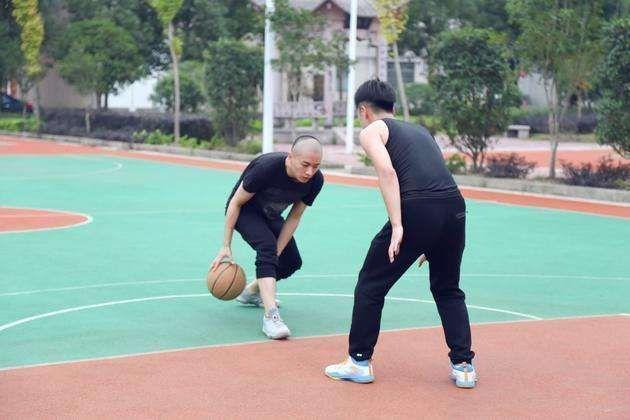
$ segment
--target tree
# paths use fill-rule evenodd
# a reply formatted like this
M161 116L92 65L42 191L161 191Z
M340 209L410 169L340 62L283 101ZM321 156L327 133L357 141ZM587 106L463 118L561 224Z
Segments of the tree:
M206 102L204 72L202 63L194 61L182 61L180 64L180 70L181 110L184 112L196 113ZM154 88L154 91L150 98L153 103L166 109L172 111L174 107L174 91L173 75L169 72L158 80Z
M463 5L461 4L462 0L411 0L409 3L407 23L404 30L401 34L399 40L399 46L402 51L410 50L421 56L425 55L427 48L441 32L447 29L450 21L456 18L458 11Z
M259 47L249 46L242 41L227 39L222 39L209 44L205 56L205 76L208 99L212 108L213 122L221 136L231 145L235 145L240 140L244 138L250 121L254 118L259 101L258 90L262 83L263 53Z
M592 50L597 47L596 41L600 33L600 19L602 4L600 0L508 0L507 9L511 20L519 27L520 33L516 41L517 54L524 68L539 72L543 80L549 112L548 119L551 138L550 177L555 179L555 167L556 155L559 142L560 124L570 104L570 98L587 85L580 82L588 79L593 56L597 54Z
M486 153L492 135L503 132L509 122L509 108L518 105L519 96L514 72L509 68L507 51L503 38L490 31L470 28L444 32L432 47L430 59L431 67L430 84L434 87L438 114L453 146L471 158L474 172L479 172L483 167Z
M182 35L183 41L183 51L182 60L202 60L204 51L208 43L223 38L240 39L249 35L262 36L264 28L264 15L254 7L254 2L250 0L184 0L181 8L174 21L175 26Z
M378 14L382 34L388 44L392 46L393 51L398 91L402 105L404 120L409 121L409 106L406 95L404 83L402 76L397 42L406 25L408 17L407 11L409 0L375 0L375 6Z
M5 81L15 79L23 63L23 57L20 48L20 28L15 21L13 17L13 11L12 2L7 0L0 0L0 85L3 85Z
M400 36L398 46L401 51L411 50L420 56L424 56L428 47L442 31L455 27L471 26L482 29L488 29L501 33L506 33L511 41L517 35L515 26L509 20L505 5L507 0L410 0L409 3L407 24Z
M168 68L168 51L164 42L164 30L155 10L149 7L146 0L86 0L47 0L54 3L63 3L61 10L50 10L56 15L52 18L56 21L57 32L62 33L67 25L81 21L95 19L107 20L124 29L130 34L138 51L142 63L138 73L138 79L147 76L154 70L162 70Z
M119 27L110 21L98 19L91 19L70 24L64 33L61 41L59 65L59 71L62 77L84 94L95 93L97 109L101 109L103 96L116 91L122 85L135 81L142 70L142 58L139 54L132 37L127 31ZM88 104L86 108L86 131L90 132Z
M16 22L20 27L20 48L24 58L23 69L23 75L21 85L24 92L28 90L27 86L36 84L43 74L43 68L40 59L41 48L44 38L44 30L43 21L39 13L37 0L13 0L13 16ZM35 116L39 122L40 110L40 105L39 90L36 85Z
M278 59L273 60L273 66L278 70L286 74L288 82L289 100L299 102L302 91L302 79L305 72L322 71L327 67L335 65L340 72L349 66L349 61L344 47L345 41L345 35L336 33L329 39L323 37L325 23L322 18L305 9L297 9L290 6L287 0L277 0L275 6L275 12L269 16L276 38L276 43L279 53Z
M611 145L620 155L628 158L630 154L630 56L630 18L626 17L614 21L606 28L603 45L606 54L599 70L600 85L602 90L602 98L597 107L598 115L598 123L596 132L599 143Z
M150 4L157 12L159 18L167 35L167 42L171 56L173 81L174 85L174 102L173 106L174 124L174 141L178 144L180 137L180 110L181 104L180 93L180 81L178 64L182 51L182 41L180 37L175 36L175 32L173 20L181 7L183 0L149 0Z

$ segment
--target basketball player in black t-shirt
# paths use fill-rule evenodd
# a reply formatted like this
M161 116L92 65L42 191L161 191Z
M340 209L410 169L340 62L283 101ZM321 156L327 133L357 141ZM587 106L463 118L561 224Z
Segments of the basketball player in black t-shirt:
M363 128L359 137L361 145L374 164L389 220L372 241L359 276L354 295L354 306L349 341L349 358L340 364L328 366L324 372L331 378L365 383L374 381L371 359L379 335L381 315L386 294L411 265L424 254L429 263L430 286L442 323L451 361L451 376L458 387L471 388L475 386L476 373L472 364L471 334L464 292L459 288L460 268L465 240L466 205L457 186L446 166L439 147L434 139L424 127L397 120L393 114L395 92L389 84L376 79L365 82L357 90L354 99Z
M300 136L295 140L290 153L278 152L264 154L254 159L245 169L229 197L226 207L225 232L223 245L212 264L212 270L216 269L222 260L232 258L231 245L233 231L237 230L243 238L256 252L256 280L249 284L237 299L240 303L265 307L262 330L269 338L276 339L288 338L290 331L280 316L275 298L276 294L276 281L289 277L302 266L302 261L293 235L307 206L311 206L323 185L323 176L319 169L322 157L322 147L319 141L311 136ZM282 214L290 205L291 208L285 221Z

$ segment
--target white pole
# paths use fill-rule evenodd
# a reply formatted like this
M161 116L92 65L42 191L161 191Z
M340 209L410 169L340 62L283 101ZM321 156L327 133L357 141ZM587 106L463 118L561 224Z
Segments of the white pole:
M273 52L275 48L275 37L271 27L271 23L268 17L266 17L264 39L264 76L263 99L263 128L262 153L268 153L273 151L273 106L274 102L273 93L273 73L271 64ZM273 13L275 9L274 0L266 0L266 12L267 16Z
M347 97L346 120L346 143L345 152L350 155L353 151L354 145L354 112L355 108L353 99L353 95L355 82L355 69L354 62L356 58L357 19L357 0L351 0L350 27L348 52L351 63L348 69L347 86Z

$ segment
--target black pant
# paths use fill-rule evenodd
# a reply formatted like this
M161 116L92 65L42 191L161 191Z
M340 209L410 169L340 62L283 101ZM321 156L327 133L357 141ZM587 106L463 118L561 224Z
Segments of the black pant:
M302 261L294 238L292 238L284 249L280 256L277 256L277 240L285 220L281 217L274 219L268 219L254 204L247 204L242 207L236 223L235 228L243 238L256 252L256 278L272 277L279 280L289 277L302 266Z
M371 358L379 335L381 316L385 297L389 290L414 262L424 253L429 263L430 277L430 288L437 306L444 330L447 344L450 349L449 356L453 363L470 362L474 355L471 349L471 333L464 292L459 288L460 267L465 241L465 203L462 197L436 199L409 199L402 202L402 220L404 232L399 254L393 263L389 263L388 250L391 238L391 223L387 223L373 240L362 267L355 290L352 324L349 339L349 354L356 360L366 360Z

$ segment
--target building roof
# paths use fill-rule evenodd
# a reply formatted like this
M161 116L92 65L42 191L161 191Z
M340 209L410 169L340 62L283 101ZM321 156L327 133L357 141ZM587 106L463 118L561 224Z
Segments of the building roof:
M336 5L347 13L350 14L350 6L351 0L289 0L289 2L292 7L305 9L313 11L315 10L325 3L330 2ZM370 0L358 0L358 7L357 14L361 17L376 17L377 15L375 7ZM266 0L252 0L257 5L263 7L265 6Z

